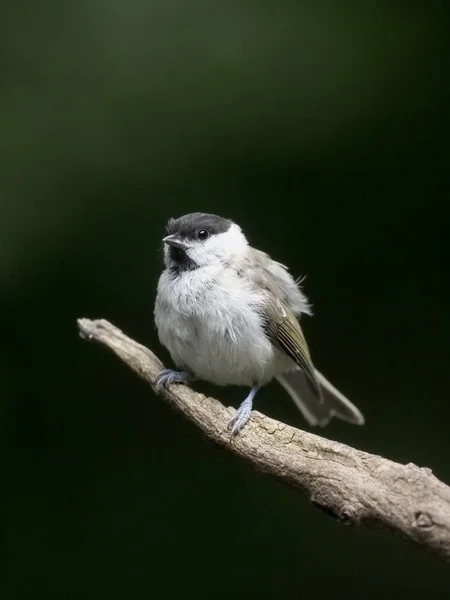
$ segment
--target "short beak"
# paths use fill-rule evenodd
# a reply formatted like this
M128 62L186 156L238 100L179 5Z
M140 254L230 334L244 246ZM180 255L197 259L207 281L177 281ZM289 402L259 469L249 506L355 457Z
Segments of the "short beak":
M165 237L164 237L162 241L166 244L172 247L183 249L187 249L187 244L178 238L176 234L172 234Z

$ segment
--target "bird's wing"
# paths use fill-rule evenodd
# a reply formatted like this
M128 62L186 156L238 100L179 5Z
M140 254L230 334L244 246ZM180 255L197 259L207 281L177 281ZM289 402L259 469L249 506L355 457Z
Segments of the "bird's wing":
M249 278L259 287L267 290L283 302L285 306L289 308L294 315L307 314L311 314L311 307L306 297L300 287L301 281L295 280L284 265L271 259L266 253L251 247L249 247L246 259L245 271Z
M319 398L321 397L321 389L316 377L314 366L312 362L308 346L299 322L293 313L278 299L271 294L268 294L268 299L264 309L264 315L265 333L275 347L287 354L303 371L310 385Z
M265 333L274 346L289 356L304 372L307 380L316 395L321 398L320 386L317 380L307 344L298 320L295 315L302 313L311 313L308 302L295 281L284 266L274 261L267 254L250 247L243 267L239 270L239 274L247 279L256 289L265 293L266 300L262 309Z

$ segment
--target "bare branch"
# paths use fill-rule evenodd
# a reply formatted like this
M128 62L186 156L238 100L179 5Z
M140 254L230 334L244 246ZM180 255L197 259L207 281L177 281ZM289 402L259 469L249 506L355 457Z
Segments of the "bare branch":
M403 465L297 429L254 411L247 425L237 437L231 440L227 425L234 409L224 407L217 399L204 396L183 385L176 384L163 392L164 398L198 426L208 438L244 459L257 469L307 493L313 503L338 519L351 524L362 524L387 529L450 561L450 488L436 478L428 468L421 468L411 463ZM155 380L162 366L158 358L148 349L128 337L106 320L78 319L78 326L82 337L104 344L154 388Z

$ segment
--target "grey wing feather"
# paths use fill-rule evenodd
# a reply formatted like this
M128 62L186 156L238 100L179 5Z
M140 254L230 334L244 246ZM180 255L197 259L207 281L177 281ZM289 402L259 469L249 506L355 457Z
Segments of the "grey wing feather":
M321 399L321 390L315 375L315 370L310 355L308 346L297 318L282 303L272 296L269 296L264 316L266 324L266 334L272 342L274 346L286 353L293 361L297 365L301 368L309 385L317 400Z
M267 254L259 250L250 247L247 258L246 270L250 279L255 282L258 286L268 290L275 297L282 301L294 314L298 316L302 313L308 314L312 314L311 307L306 297L300 288L301 278L296 281L288 271L287 267L280 263L272 260Z
M303 312L310 313L310 307L306 298L284 265L274 261L266 254L250 247L244 273L258 288L267 291L267 302L264 309L265 332L275 347L281 350L288 356L301 368L312 391L320 402L321 396L321 390L316 378L308 347L299 322L295 314L299 315Z

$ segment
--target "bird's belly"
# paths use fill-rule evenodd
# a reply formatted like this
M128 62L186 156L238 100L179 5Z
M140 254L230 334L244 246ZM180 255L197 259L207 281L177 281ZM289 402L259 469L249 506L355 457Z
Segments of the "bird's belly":
M179 312L172 308L166 307L168 313L157 321L160 340L170 353L174 362L180 367L185 368L197 378L219 385L249 385L266 383L276 375L285 370L287 366L287 358L278 351L265 336L260 315L257 311L248 309L233 310L233 306L221 307L216 303L201 311L193 311L189 314Z
M197 327L198 337L198 342L195 346L196 351L191 362L191 368L197 377L219 385L252 385L256 383L265 383L273 377L274 357L274 348L261 332L251 332L247 329L243 331L235 327L230 327L225 330L217 327L208 327L204 329Z

